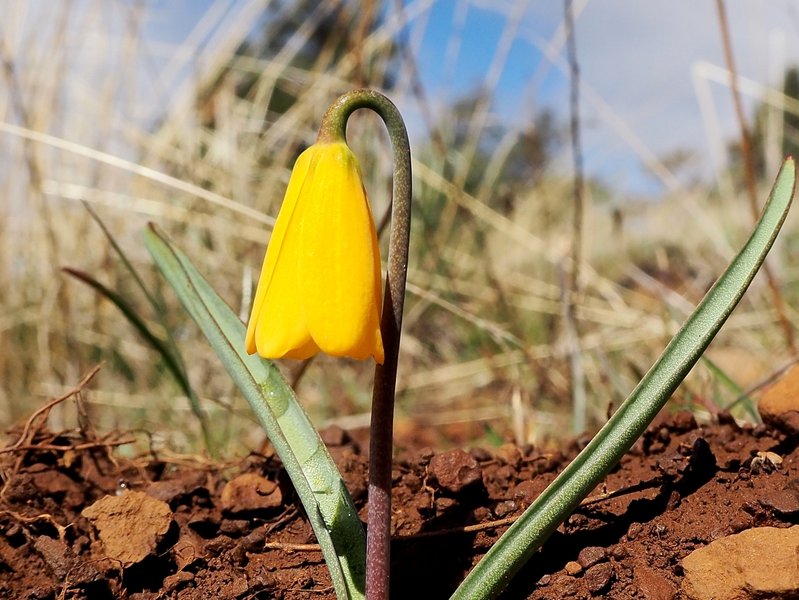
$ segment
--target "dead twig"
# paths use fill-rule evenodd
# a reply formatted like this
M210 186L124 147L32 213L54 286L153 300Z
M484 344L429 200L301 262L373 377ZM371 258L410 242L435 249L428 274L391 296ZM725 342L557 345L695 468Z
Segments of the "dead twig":
M740 130L740 146L750 209L754 223L757 219L759 211L757 199L755 163L751 137L746 121L740 96L738 85L737 71L732 50L731 38L724 4L724 0L716 0L717 9L725 62L730 75L730 88L736 116ZM771 293L773 305L784 334L786 345L793 356L797 351L793 326L787 315L783 296L779 288L779 283L768 262L764 262L762 267Z
M76 386L63 395L52 400L35 411L27 421L24 426L21 434L17 441L12 445L0 450L0 454L10 452L16 451L24 445L31 445L42 424L47 418L52 408L74 396L80 393L84 388L95 376L99 371L102 365L98 364L85 375Z

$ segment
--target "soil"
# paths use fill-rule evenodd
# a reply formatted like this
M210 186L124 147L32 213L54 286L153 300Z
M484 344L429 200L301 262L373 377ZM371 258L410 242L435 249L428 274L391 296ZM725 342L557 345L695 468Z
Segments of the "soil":
M51 433L31 421L0 454L0 598L41 600L97 598L229 598L334 599L328 574L311 530L277 457L253 454L235 465L169 461L152 455L133 460L118 458L113 447L126 441L123 436L98 437L82 432ZM799 440L762 425L740 427L725 413L712 423L699 426L688 412L659 418L619 465L530 561L502 597L509 599L606 598L663 600L680 597L681 559L717 538L760 525L783 527L799 522ZM576 441L560 452L541 452L532 447L477 448L437 452L429 448L399 448L394 468L392 598L447 598L468 571L579 449ZM366 462L363 437L332 428L323 435L364 518Z

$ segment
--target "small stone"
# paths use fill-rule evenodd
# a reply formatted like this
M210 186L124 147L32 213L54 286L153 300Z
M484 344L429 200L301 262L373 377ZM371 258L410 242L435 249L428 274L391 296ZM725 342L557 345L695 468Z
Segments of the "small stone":
M581 550L578 555L577 561L582 567L586 569L606 560L607 558L607 553L604 547L590 546Z
M219 527L219 532L226 535L236 536L244 534L250 526L249 521L241 519L223 519Z
M795 365L761 396L758 405L758 410L765 423L790 435L799 434L799 365Z
M231 513L277 508L282 505L283 500L281 491L278 485L262 476L254 473L245 473L234 478L226 484L221 493L221 502L223 509Z
M532 480L527 479L519 483L513 488L512 493L513 498L517 500L525 506L529 506L537 497L541 491L541 486Z
M693 430L697 428L697 424L693 414L689 411L680 411L674 415L672 429L676 432L684 433Z
M626 547L621 544L617 544L619 545L614 546L611 551L611 555L615 560L620 561L628 556L628 552Z
M519 448L513 444L504 444L496 450L496 457L507 464L514 467L518 467L519 464L522 457Z
M469 452L477 461L482 462L490 461L492 457L489 451L484 448L480 447L474 447Z
M582 572L583 570L582 566L578 562L574 561L568 561L565 566L564 569L567 574L571 576L575 576Z
M759 502L764 506L772 509L780 515L785 516L793 515L799 513L799 490L795 484L796 480L791 481L781 490L772 490L763 492Z
M329 447L337 447L345 444L350 440L348 435L340 426L333 425L324 429L319 432L320 437L324 444Z
M441 489L452 494L457 494L465 489L482 485L482 472L477 462L473 456L461 449L455 449L448 452L431 457L428 469L432 479L436 480Z
M92 562L82 561L63 541L42 535L36 538L33 545L35 549L42 557L56 579L62 580L68 577L71 583L78 585L91 583L102 577Z
M676 595L677 591L674 585L667 579L654 570L644 566L639 566L634 569L634 581L640 593L645 600L673 600Z
M253 552L261 550L265 542L266 536L265 528L260 527L250 533L241 540L241 547L248 551Z
M614 576L614 570L612 564L608 563L602 563L593 566L586 570L583 579L588 589L592 595L597 595L607 588L610 584Z
M446 497L439 497L435 499L435 508L438 514L445 512L450 509L457 505L457 501L455 499Z
M682 584L682 592L687 600L743 600L758 598L790 598L799 587L799 569L797 565L799 558L799 525L788 528L760 527L718 539L688 555L682 562L684 577Z
M193 573L186 571L180 571L172 575L167 576L164 580L163 585L164 592L172 592L194 581L195 577Z
M169 503L184 495L192 493L205 487L206 479L206 474L199 472L195 473L187 473L179 478L168 480L153 482L148 485L144 490L147 494L156 499Z
M628 540L634 540L640 533L642 529L642 525L638 522L634 522L629 525L627 536Z
M172 512L167 503L155 499L143 492L131 491L118 496L107 495L83 510L81 514L88 519L97 530L107 556L127 566L137 563L155 552L158 544L169 529L173 521Z
M493 509L494 515L498 518L503 518L512 513L519 507L514 501L508 500L499 502Z

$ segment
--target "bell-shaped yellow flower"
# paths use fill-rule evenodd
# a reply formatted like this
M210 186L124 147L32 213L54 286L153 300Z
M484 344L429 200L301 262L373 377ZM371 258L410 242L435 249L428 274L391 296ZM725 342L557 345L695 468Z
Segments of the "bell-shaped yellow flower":
M331 355L365 359L372 356L379 365L385 360L380 327L381 301L381 277L380 256L375 226L362 180L358 161L344 141L317 142L302 153L297 160L269 242L246 334L246 352L272 359L281 358L306 359L320 351Z

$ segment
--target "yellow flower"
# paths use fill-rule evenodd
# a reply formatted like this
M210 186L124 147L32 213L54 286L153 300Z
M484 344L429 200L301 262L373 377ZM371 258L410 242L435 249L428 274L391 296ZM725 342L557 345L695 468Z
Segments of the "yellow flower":
M246 334L246 350L270 359L282 358L305 359L321 351L331 355L365 359L372 356L379 365L385 360L380 327L381 301L381 277L380 256L375 227L356 158L344 141L316 143L302 153L297 160L269 242Z

